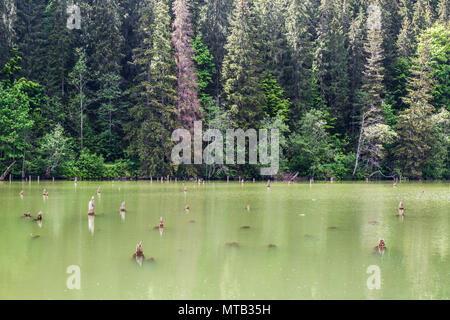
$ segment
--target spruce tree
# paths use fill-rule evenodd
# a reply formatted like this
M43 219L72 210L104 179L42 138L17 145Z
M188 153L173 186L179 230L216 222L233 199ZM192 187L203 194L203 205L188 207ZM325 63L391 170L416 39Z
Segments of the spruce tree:
M345 19L337 13L338 8L337 4L329 0L322 0L321 9L321 15L318 33L318 46L316 52L316 56L318 76L322 97L331 112L337 116L336 127L333 134L345 134L351 113L351 107L349 102L350 90L349 67L349 60L347 46L347 41L348 29L346 29Z
M261 43L262 61L265 71L275 76L278 82L283 88L291 84L292 65L289 47L286 37L287 33L285 27L286 27L285 20L286 13L289 9L286 0L276 0L272 1L258 0L254 0L254 10L258 25L257 26L258 33L260 38L257 42Z
M450 4L448 0L440 0L438 6L438 18L439 22L445 25L446 24L448 24L449 20L449 8Z
M175 59L177 66L178 90L177 109L179 122L187 129L193 129L195 121L201 120L202 116L201 107L198 97L198 80L193 58L194 58L194 51L192 45L192 40L193 34L191 21L190 4L189 0L175 0L173 3L173 10L175 17L173 24L172 42L175 49Z
M353 107L351 117L353 118L359 115L356 109L357 105L357 92L361 89L363 78L363 73L366 60L366 55L364 47L366 31L365 24L366 19L362 6L359 10L358 14L351 22L349 33L349 51L351 83L350 100ZM352 120L351 129L353 135L355 130L354 122Z
M68 74L74 59L74 52L73 48L79 35L79 30L69 30L66 25L68 16L67 9L68 2L65 0L53 0L47 6L45 12L45 30L47 35L45 55L44 56L47 61L52 62L46 64L45 77L43 83L45 86L47 94L51 97L54 102L58 101L63 104L67 102L66 96L68 92Z
M207 46L202 42L200 33L198 34L192 43L195 54L193 58L196 64L200 100L205 116L205 121L209 124L212 115L217 106L214 100L215 89L214 86L214 78L216 75L216 67L214 63L214 58L211 54Z
M415 41L412 23L412 17L410 5L410 1L405 0L401 0L399 4L399 13L402 19L402 24L398 35L396 44L398 49L398 54L400 58L409 59L414 52L415 54L414 45Z
M88 61L93 73L98 72L101 76L110 73L120 73L121 69L121 60L123 56L121 50L123 43L123 38L121 32L121 9L117 0L111 0L107 1L99 0L87 1L82 3L82 20L83 40L88 57Z
M291 56L290 61L291 74L290 79L292 84L286 83L285 88L293 103L291 111L290 118L293 122L299 121L303 112L309 108L312 102L312 96L311 81L313 77L312 70L314 55L314 44L313 40L315 32L314 20L316 12L315 13L312 1L293 0L289 0L287 10L285 14L285 27L286 37L289 47Z
M399 143L395 150L395 154L399 162L401 168L404 175L410 178L420 178L424 167L431 158L432 126L431 115L434 110L434 106L429 103L432 98L431 93L433 86L432 70L430 64L431 60L430 49L430 39L426 33L418 48L418 52L411 71L412 75L408 82L409 87L407 96L404 100L410 107L401 113L397 128L399 136Z
M421 32L427 28L431 27L432 21L432 15L430 7L428 1L424 0L417 0L417 1L414 7L414 11L412 21L412 29L416 40L416 42Z
M260 44L256 43L258 38L257 34L255 18L249 7L247 0L237 0L231 23L231 29L225 47L227 53L224 59L222 76L224 103L231 113L237 126L241 128L259 128L259 122L264 116L262 109L264 102L264 95L262 89L262 85L261 54L259 50Z
M107 73L99 78L101 86L97 92L96 97L100 102L100 106L98 110L98 125L97 132L99 132L99 143L101 146L101 152L107 161L113 161L119 158L123 155L122 134L122 124L125 117L124 112L124 105L121 99L123 96L123 92L120 87L120 76L115 73Z
M15 32L17 37L17 45L22 57L22 64L21 75L30 80L38 82L42 82L44 75L44 70L46 63L42 58L44 55L44 45L45 41L44 26L44 17L46 2L45 0L16 0L17 20L15 28Z
M158 0L148 13L152 12L151 25L142 25L140 29L153 31L147 35L152 38L146 38L146 44L145 55L139 57L138 66L149 76L141 78L136 90L138 94L136 105L130 109L130 115L133 120L127 125L127 137L130 142L129 153L140 161L142 174L146 176L165 175L174 173L171 164L171 152L173 144L171 137L173 131L176 127L177 78L173 47L171 41L171 26L169 6L166 0ZM149 17L143 16L142 22L147 22Z
M225 0L205 0L205 4L201 8L199 16L199 30L198 32L201 36L202 41L209 49L214 59L214 63L216 67L216 73L214 77L215 91L215 96L218 102L220 101L222 69L222 65L225 54L225 46L229 32L230 22L233 10L233 1Z
M385 90L383 82L384 76L384 69L383 64L384 54L382 45L383 43L383 27L381 6L379 1L375 1L368 7L367 30L367 35L366 42L364 47L366 52L367 58L365 66L362 90L361 94L362 104L360 128L360 134L357 147L357 151L353 175L355 175L361 159L365 163L364 170L372 170L375 168L379 168L384 157L384 151L383 144L392 141L394 134L384 122L382 100Z
M17 18L15 1L11 0L4 0L0 5L0 43L0 66L6 64L10 56L10 51L13 47L16 41L16 36L15 31Z

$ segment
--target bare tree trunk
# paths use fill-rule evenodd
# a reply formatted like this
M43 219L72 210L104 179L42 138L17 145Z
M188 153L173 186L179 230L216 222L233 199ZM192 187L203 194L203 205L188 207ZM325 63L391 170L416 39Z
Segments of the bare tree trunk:
M81 126L80 130L81 144L81 150L83 150L83 94L82 81L82 77L80 73L80 112L81 120L80 118Z
M48 178L50 177L51 172L51 168L49 165L46 169L45 177Z
M23 153L22 166L21 177L23 181L25 178L25 158L26 156L25 147Z
M365 122L366 115L368 113L363 114L361 123L360 134L358 142L357 152L355 161L355 165L354 170L352 176L354 177L356 173L359 164L359 160L361 152L361 145L363 133Z
M16 161L14 161L6 170L2 175L1 177L0 175L0 181L4 181L5 178L11 170L14 165L15 165Z

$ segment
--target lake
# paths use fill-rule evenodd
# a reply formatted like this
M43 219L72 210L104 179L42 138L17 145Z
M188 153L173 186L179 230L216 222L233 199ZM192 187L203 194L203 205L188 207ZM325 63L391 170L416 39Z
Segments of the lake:
M0 200L3 208L0 212L0 299L450 299L450 188L448 183L399 183L397 189L389 182L351 183L272 183L269 191L265 183L209 182L200 185L193 182L85 182L27 182L0 183ZM141 264L132 258L137 243L142 240L145 257ZM21 217L26 211L35 217L39 211L43 212L42 224ZM383 255L374 250L379 238L385 238L387 248ZM88 218L88 201L95 195L95 218ZM405 215L403 219L395 216L400 200L405 204ZM75 275L79 275L79 290L71 285ZM155 228L161 216L164 220L164 229ZM122 201L126 202L126 213L119 212ZM49 192L48 199L41 196L44 188ZM96 194L101 185L101 196ZM18 195L24 190L23 199Z

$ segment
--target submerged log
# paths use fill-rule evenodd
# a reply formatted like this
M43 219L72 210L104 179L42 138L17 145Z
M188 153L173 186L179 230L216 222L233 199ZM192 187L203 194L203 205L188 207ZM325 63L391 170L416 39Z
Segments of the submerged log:
M239 244L236 242L225 242L225 245L231 247L239 247Z
M4 172L0 177L0 181L4 181L4 180L9 173L15 164L16 162L15 160L14 162L10 164L10 165Z

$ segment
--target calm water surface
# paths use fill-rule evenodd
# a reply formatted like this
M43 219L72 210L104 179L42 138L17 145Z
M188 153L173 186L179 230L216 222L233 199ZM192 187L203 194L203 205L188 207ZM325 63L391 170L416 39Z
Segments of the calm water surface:
M0 184L0 299L7 299L450 299L450 188L448 183L404 183L394 190L391 183L338 183L292 184L273 183L270 191L262 183L208 183L200 185L194 183L98 182L45 182ZM81 274L81 290L69 290L66 284L68 278L67 267L79 266ZM369 276L366 269L372 265L378 266L381 273L381 289L369 290L366 283ZM140 265L131 257L139 240L143 240L145 256L156 260ZM25 211L35 216L41 209L44 217L41 228L36 222L20 218ZM385 238L388 250L383 255L371 252L380 237ZM88 202L94 194L96 199L96 216L93 221L88 219ZM405 219L395 217L400 200L405 204ZM161 216L166 220L163 233L153 229ZM127 211L123 217L119 211L122 201L126 201ZM49 191L48 200L42 197L43 187ZM100 197L95 194L99 185L103 189ZM237 242L238 246L228 247L225 242ZM187 213L184 209L188 203L191 210ZM24 189L23 200L18 194ZM187 193L182 192L185 184L188 189Z

